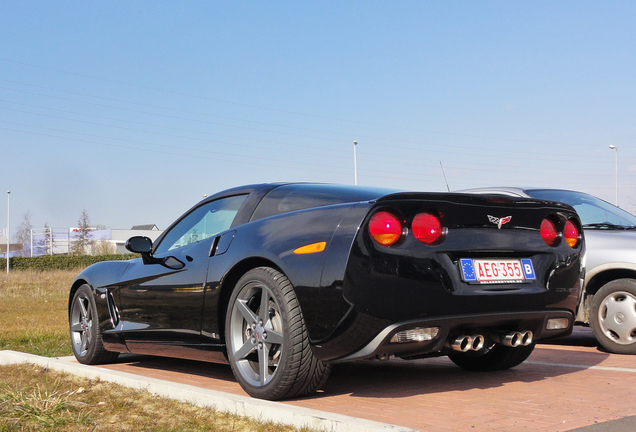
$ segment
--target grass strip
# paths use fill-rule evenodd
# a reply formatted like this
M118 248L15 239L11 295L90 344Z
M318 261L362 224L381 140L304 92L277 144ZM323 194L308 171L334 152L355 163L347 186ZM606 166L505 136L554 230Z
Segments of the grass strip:
M32 365L0 365L0 432L25 431L126 431L167 432L205 431L260 432L296 431L311 432L308 428L299 429L281 424L256 422L242 417L219 412L214 410L155 396L144 390L133 389L95 379L82 378Z
M72 354L69 335L67 313L69 288L78 271L70 270L38 271L29 270L25 271L16 271L0 275L0 350L9 349L48 357L61 356Z

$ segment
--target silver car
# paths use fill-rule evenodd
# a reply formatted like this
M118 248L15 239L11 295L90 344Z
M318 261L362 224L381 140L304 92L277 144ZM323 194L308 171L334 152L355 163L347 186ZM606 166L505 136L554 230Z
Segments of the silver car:
M464 193L493 194L535 198L543 200L559 201L571 205L578 213L582 222L586 244L586 264L585 281L577 318L577 323L590 326L598 342L611 353L636 354L636 217L629 213L607 202L585 193L567 190L531 188L513 188L483 188L458 191Z

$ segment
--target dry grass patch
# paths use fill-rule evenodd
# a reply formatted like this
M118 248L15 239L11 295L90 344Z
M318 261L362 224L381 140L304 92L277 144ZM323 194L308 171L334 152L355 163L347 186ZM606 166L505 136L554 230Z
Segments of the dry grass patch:
M142 431L146 432L189 431L275 432L298 430L289 426L260 423L248 419L155 396L150 393L96 380L91 380L44 369L31 365L0 366L0 432L29 431L58 431L115 432ZM33 271L26 270L0 274L0 350L7 349L49 357L65 355L72 355L68 327L67 310L70 285L80 270Z
M26 270L0 274L0 350L8 349L50 357L72 354L69 337L67 313L68 297L70 285L80 270L69 270L41 271Z
M44 369L31 365L0 366L0 407L0 432L17 431L143 431L148 432L171 431L218 431L253 432L296 431L294 427L269 423L258 423L244 418L154 396L146 391L136 390L98 380L91 380ZM310 432L309 428L300 430Z

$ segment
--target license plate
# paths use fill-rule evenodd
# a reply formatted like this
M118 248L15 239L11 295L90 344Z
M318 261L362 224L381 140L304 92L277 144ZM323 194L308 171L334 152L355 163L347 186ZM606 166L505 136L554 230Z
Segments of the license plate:
M460 265L463 279L465 282L488 283L518 283L536 279L532 261L531 259L460 259Z

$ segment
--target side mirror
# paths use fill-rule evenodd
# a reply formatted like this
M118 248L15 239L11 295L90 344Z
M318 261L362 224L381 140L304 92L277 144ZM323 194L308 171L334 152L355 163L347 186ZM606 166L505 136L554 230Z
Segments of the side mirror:
M144 264L159 264L174 270L179 270L185 267L184 263L176 258L171 256L163 258L156 258L152 256L152 241L148 237L142 236L135 236L128 239L124 247L131 252L142 254L142 259Z
M149 255L152 251L152 241L148 237L142 236L135 236L128 239L124 247L129 251L134 253L138 253L144 255Z

